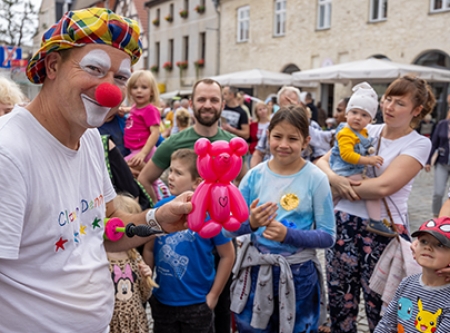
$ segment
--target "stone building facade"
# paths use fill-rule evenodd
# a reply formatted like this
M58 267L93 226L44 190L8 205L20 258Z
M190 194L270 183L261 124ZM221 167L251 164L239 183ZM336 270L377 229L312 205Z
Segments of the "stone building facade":
M450 2L446 0L279 0L148 0L56 0L76 7L94 5L107 6L139 20L142 24L144 53L136 68L152 69L162 92L181 91L188 92L198 78L256 68L288 73L374 57L385 58L395 62L433 66L450 69ZM316 88L301 88L311 91L320 102L330 113L339 99L350 94L351 86L335 85L320 85ZM439 119L446 110L445 96L449 90L448 84L432 84L441 103L434 116ZM280 87L259 87L252 92L257 97L263 99ZM43 0L40 13L53 13L54 0ZM380 93L385 86L376 87Z
M197 79L218 74L219 54L218 55L219 17L214 2L210 0L151 0L146 3L149 13L149 65L158 81L161 92L182 91L189 92Z
M348 0L344 1L324 0L222 0L220 7L221 16L220 37L220 67L224 73L253 68L259 68L273 71L288 72L295 70L304 70L374 57L387 58L395 62L438 66L450 69L450 2L443 0ZM322 85L316 89L310 89L322 103L332 109L340 97L350 94L350 87ZM443 103L448 90L448 84L433 84L435 92Z

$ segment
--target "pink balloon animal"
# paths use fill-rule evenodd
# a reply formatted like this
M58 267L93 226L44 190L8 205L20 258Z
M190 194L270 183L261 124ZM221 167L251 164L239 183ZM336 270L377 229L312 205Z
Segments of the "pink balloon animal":
M247 220L249 215L249 211L245 201L237 187L231 183L239 174L242 164L242 156L246 154L248 147L246 141L241 138L233 138L229 143L225 141L217 141L211 144L209 140L205 138L201 138L195 142L194 150L198 156L197 161L197 166L199 173L203 180L196 190L192 198L193 210L188 216L188 225L191 230L198 232L201 237L206 238L210 238L215 236L220 233L222 227L230 231L235 231L239 229L241 223ZM211 220L204 222L208 212L210 219Z

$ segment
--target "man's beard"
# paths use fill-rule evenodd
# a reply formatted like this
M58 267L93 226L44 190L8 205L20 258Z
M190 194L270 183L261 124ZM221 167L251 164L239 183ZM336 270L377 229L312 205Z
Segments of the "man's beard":
M211 127L213 125L219 120L220 116L220 112L214 112L217 110L211 109L214 113L214 115L210 120L206 120L202 118L200 114L203 109L201 108L198 110L194 109L196 108L194 106L193 113L194 111L194 116L197 122L198 122L202 125L207 127Z

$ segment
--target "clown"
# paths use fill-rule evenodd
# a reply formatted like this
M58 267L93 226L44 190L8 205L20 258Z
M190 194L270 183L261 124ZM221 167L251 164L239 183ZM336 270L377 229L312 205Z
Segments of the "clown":
M13 332L107 332L114 305L114 292L105 251L121 251L143 244L148 239L124 237L116 243L103 240L104 227L102 222L105 217L119 217L126 223L145 224L169 232L182 229L184 216L191 210L191 204L187 202L187 195L181 196L164 206L133 215L117 210L114 204L115 193L106 168L102 143L96 127L102 124L107 116L116 112L124 97L126 82L131 74L131 66L137 62L141 54L138 25L135 21L121 17L106 9L92 8L67 13L43 35L41 47L29 62L27 76L31 82L42 85L42 89L34 100L25 108L17 107L9 114L0 118L0 224L2 239L0 246L0 300L2 307L0 314L1 327Z
M141 47L139 39L139 29L134 21L127 19L123 19L114 14L110 14L101 10L93 10L69 13L58 23L44 34L41 48L30 61L27 70L27 76L32 83L42 83L46 81L46 86L54 86L58 96L67 96L67 98L54 100L62 111L58 121L62 121L63 126L72 126L72 121L78 122L82 132L87 128L101 126L108 115L116 112L125 95L127 81L131 75L131 65L138 61L141 53ZM38 94L36 101L45 98L45 94ZM95 12L101 12L98 18ZM86 24L87 28L80 28ZM78 110L85 110L84 114Z

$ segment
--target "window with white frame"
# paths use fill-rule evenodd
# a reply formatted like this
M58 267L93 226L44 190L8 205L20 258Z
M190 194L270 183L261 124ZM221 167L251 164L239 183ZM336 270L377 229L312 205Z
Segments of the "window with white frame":
M442 11L450 10L450 0L431 0L431 9L430 7L431 12Z
M237 41L240 42L248 41L249 40L250 8L249 6L239 7L237 12L238 18L237 37Z
M286 0L275 0L275 7L274 28L274 35L277 36L282 36L285 34L286 16Z
M331 24L331 14L332 0L318 0L318 21L317 28L320 29L326 29L330 28Z
M386 20L387 16L387 11L388 1L386 0L371 0L370 3L370 21L377 21Z

